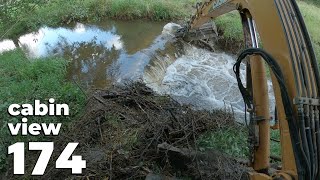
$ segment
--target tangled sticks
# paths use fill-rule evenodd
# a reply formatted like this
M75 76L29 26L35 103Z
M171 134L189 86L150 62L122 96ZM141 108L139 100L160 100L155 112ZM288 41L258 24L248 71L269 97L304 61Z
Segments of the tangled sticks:
M157 96L148 88L141 84L136 84L125 88L116 88L106 91L96 91L88 101L86 110L84 115L79 121L74 123L70 129L64 133L63 137L56 139L56 146L63 148L65 143L70 141L79 142L78 151L73 154L81 154L87 161L87 168L82 176L77 178L84 179L143 179L153 173L159 173L165 176L190 177L193 179L237 179L243 175L244 169L234 160L214 152L209 153L197 152L196 141L199 136L207 132L227 126L232 126L234 122L232 115L219 111L212 112L202 111L195 111L188 107L182 106L168 97L161 96ZM61 172L52 168L47 171L46 178L58 177L61 179L71 178L68 170Z

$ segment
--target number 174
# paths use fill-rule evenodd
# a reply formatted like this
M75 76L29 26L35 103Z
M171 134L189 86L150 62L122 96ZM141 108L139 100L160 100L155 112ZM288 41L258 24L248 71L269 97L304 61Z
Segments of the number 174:
M82 156L72 156L72 154L78 145L80 143L69 143L58 158L55 165L57 169L65 169L69 168L72 169L72 174L82 174L82 169L86 169L86 161L82 160ZM43 175L45 171L49 161L54 149L54 142L29 142L29 150L34 151L42 151L33 170L31 175ZM8 154L13 154L14 168L14 174L19 175L23 175L25 172L25 148L23 142L18 142L8 147ZM71 157L71 160L68 159Z

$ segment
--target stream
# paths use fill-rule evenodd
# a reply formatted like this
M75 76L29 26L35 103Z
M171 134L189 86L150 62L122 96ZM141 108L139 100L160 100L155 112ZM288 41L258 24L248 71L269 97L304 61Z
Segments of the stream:
M225 53L212 52L202 49L200 49L186 43L176 45L171 34L166 32L162 32L165 23L159 22L137 21L117 21L107 20L107 21L95 24L86 24L78 23L69 26L56 28L44 27L40 28L37 32L29 33L18 38L18 43L30 59L51 56L56 56L63 57L71 61L67 69L67 79L71 81L75 81L87 88L106 88L114 84L127 84L136 81L142 81L156 92L163 95L169 95L182 104L189 104L198 109L228 109L228 111L235 113L237 119L243 122L244 111L244 104L238 88L236 80L232 68L235 61L234 57ZM0 53L6 51L16 48L16 43L8 39L0 42ZM270 81L269 86L271 101L270 109L273 109L274 99ZM241 74L243 80L246 74Z

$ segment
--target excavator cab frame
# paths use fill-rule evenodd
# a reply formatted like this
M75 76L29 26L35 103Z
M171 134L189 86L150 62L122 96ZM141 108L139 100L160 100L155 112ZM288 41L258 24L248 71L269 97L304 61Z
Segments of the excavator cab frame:
M197 11L185 28L184 32L199 28L203 24L223 14L236 10L240 13L243 29L246 49L240 55L234 69L237 75L241 63L246 57L247 86L243 86L240 78L238 78L239 87L250 115L250 123L249 140L252 151L251 165L255 171L250 173L250 179L258 180L269 179L320 179L320 153L319 94L320 86L318 65L304 21L295 0L208 0L197 4ZM270 175L270 122L268 88L267 83L266 66L270 68L271 76L276 102L278 123L271 128L279 128L280 134L282 169ZM259 48L260 42L264 48Z

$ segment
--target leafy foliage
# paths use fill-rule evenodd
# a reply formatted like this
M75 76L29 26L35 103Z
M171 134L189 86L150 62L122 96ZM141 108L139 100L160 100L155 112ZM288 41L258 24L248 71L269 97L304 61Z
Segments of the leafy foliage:
M38 7L43 5L47 1L37 0L14 0L12 1L6 1L2 4L0 6L0 40L4 37L10 37L10 38L14 36L18 33L22 31L26 30L24 25L25 25L25 20L28 16L25 15L31 15Z

